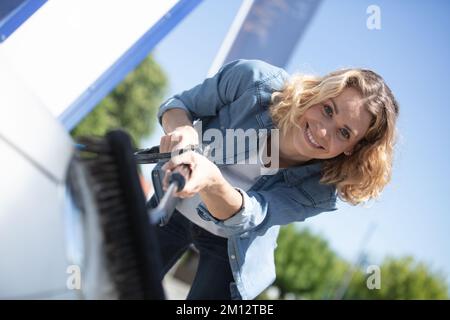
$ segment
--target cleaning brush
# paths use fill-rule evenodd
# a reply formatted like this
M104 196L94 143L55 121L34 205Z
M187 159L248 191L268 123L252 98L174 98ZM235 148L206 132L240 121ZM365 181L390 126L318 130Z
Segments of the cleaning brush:
M120 299L164 299L165 297L160 277L161 271L160 253L155 230L156 226L150 224L146 206L146 201L140 183L132 144L128 134L120 130L115 130L106 134L105 138L83 137L78 140L78 158L87 171L92 190L93 190L104 240L104 248L107 261L107 269Z

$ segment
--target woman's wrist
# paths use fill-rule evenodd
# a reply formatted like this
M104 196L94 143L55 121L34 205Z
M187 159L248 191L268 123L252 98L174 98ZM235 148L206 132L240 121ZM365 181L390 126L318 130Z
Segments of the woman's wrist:
M211 214L218 219L225 220L233 216L242 209L244 200L242 193L228 183L224 177L220 173L220 177L215 177L211 183L200 191L199 194L202 200L206 205Z
M162 126L165 133L169 133L175 130L176 128L184 126L188 126L193 127L193 125L189 118L189 117L185 110L178 108L173 108L175 109L170 109L163 113L162 118Z
M226 189L228 183L221 173L219 169L217 167L217 171L212 175L211 176L206 185L203 189L202 191L218 195L220 195L223 190Z

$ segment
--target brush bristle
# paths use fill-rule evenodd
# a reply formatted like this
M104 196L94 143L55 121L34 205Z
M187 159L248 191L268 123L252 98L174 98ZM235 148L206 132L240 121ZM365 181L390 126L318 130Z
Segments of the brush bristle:
M91 178L92 188L99 213L99 218L104 240L104 248L107 260L107 267L120 299L164 299L164 292L160 280L161 268L159 258L159 249L154 231L155 227L150 225L145 206L145 198L140 185L136 164L133 157L133 150L130 138L124 131L116 130L108 133L105 138L82 138L78 141L85 146L80 153L80 159L84 164Z

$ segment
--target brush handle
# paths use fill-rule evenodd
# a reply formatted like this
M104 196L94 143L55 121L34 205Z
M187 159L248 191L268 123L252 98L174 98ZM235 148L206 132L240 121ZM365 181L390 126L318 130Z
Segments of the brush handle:
M177 185L177 187L176 191L178 192L182 190L184 188L186 180L184 176L181 173L175 172L173 173L172 173L169 179L169 184L176 183Z
M169 221L175 210L175 208L180 198L175 197L174 195L177 191L177 183L175 182L170 184L166 192L160 201L157 207L149 213L150 217L150 222L153 224L158 224L162 226L166 225Z
M134 154L135 160L137 164L144 164L157 163L161 160L169 160L172 156L172 152L168 152L160 153L159 145L151 147L153 148L139 149L135 150ZM176 150L180 154L184 152L190 151L194 151L198 152L202 154L203 152L201 147L197 145L189 145L181 150Z
M175 210L176 205L179 201L179 198L175 196L175 193L180 191L184 188L186 181L186 176L189 178L191 171L189 165L183 164L175 169L171 174L169 178L169 185L166 191L159 204L150 214L150 220L153 225L159 223L160 227L166 225L169 221Z
M186 182L186 179L190 177L191 171L189 165L185 164L181 164L174 169L169 178L169 185L172 183L177 183L177 192L181 191L184 187Z

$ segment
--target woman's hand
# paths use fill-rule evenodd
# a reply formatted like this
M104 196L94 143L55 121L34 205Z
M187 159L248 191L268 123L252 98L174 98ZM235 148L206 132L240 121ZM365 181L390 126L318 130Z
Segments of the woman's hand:
M218 167L206 157L194 151L188 151L173 157L161 167L166 172L163 181L163 190L167 191L169 175L173 172L180 172L186 179L186 183L182 191L176 193L175 196L182 198L188 198L193 196L203 189L216 185L222 177L221 173ZM188 166L189 170L185 170ZM183 166L185 163L187 166Z
M161 137L160 144L160 153L171 152L177 150L182 149L190 145L199 145L199 139L197 131L192 126L186 125L178 127L173 131Z

